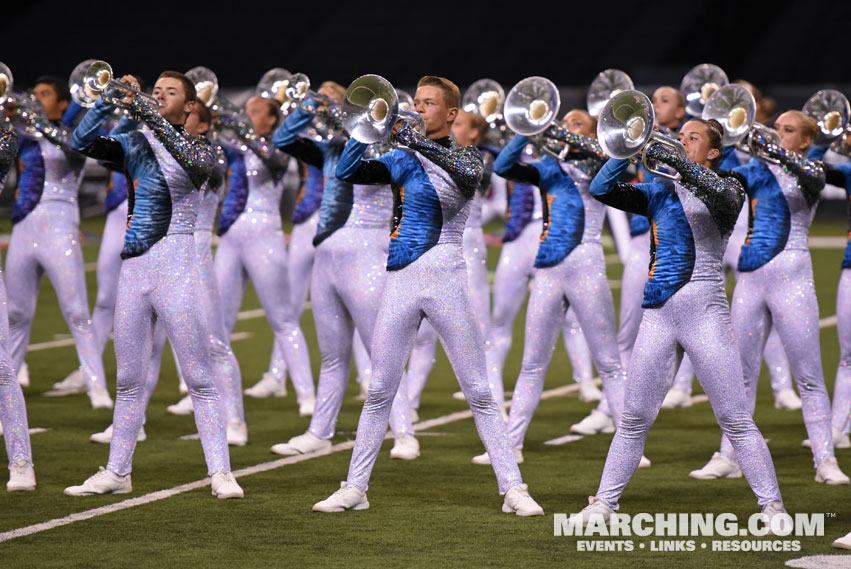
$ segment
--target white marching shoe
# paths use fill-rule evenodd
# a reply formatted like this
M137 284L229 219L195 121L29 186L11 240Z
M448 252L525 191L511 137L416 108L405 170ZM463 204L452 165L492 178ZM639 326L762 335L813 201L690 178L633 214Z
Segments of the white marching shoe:
M104 431L90 435L90 441L93 442L107 444L111 443L113 435L113 424L110 424ZM143 425L137 435L136 442L142 442L146 440L146 435Z
M613 419L608 415L594 408L587 417L578 423L571 426L571 432L584 435L594 435L600 433L613 433L615 429Z
M330 440L320 439L308 431L301 435L292 437L287 443L280 443L272 446L270 450L276 454L287 456L311 453L330 449L332 445Z
M244 498L244 492L231 472L221 472L214 474L211 478L212 495L220 499L239 499Z
M487 452L474 456L471 461L473 464L482 465L491 465L491 461ZM516 449L512 449L515 460L517 464L521 464L525 461L522 453L522 449Z
M27 362L22 362L17 375L17 381L21 387L28 387L30 384L30 379Z
M131 474L120 476L116 475L102 467L99 467L99 471L95 474L87 479L82 485L67 487L64 491L64 495L75 496L82 496L106 494L122 494L132 492Z
M245 389L243 393L248 396L254 398L285 397L287 393L285 382L279 382L270 372L265 372L260 380L254 386Z
M651 462L646 456L642 455L638 467L640 469L651 468L652 464Z
M678 388L672 387L666 395L661 406L663 408L667 409L681 407L688 407L692 406L691 395Z
M597 402L601 400L602 396L602 392L593 381L583 381L579 383L579 392L578 397L580 401L587 402Z
M842 472L835 457L831 457L824 460L816 469L815 481L821 483L825 483L829 485L846 485L851 484L851 479Z
M315 396L306 397L299 402L299 416L304 417L312 416L314 412L315 408L316 401Z
M844 449L851 448L851 440L849 439L849 435L844 434L843 432L833 427L832 432L834 449ZM804 439L801 444L801 446L808 448L812 447L810 439Z
M742 476L741 470L738 464L729 460L718 452L715 452L708 463L703 468L689 472L689 477L696 479L701 479L705 480L723 478L738 478Z
M95 385L87 392L93 409L113 409L113 401L109 394L108 390L104 387Z
M325 513L340 512L348 510L365 510L369 508L369 504L366 493L361 491L354 486L346 482L341 482L341 488L326 499L313 505L312 510Z
M590 522L593 516L601 516L605 524L609 523L611 514L615 512L595 496L589 496L589 505L584 508L581 512L570 517L568 522L576 525L587 526Z
M775 396L774 408L781 410L800 410L802 407L802 402L793 389L788 388L780 390Z
M772 529L772 520L782 514L788 514L782 502L774 501L766 505L761 511L761 512L764 517L765 523L767 530L767 535L774 535L774 531ZM782 531L786 529L792 529L786 527L785 524L781 524L778 528Z
M514 513L519 516L544 516L544 511L538 503L529 495L527 484L520 484L511 488L505 495L504 503L501 510L506 513Z
M390 456L392 459L413 460L420 456L420 448L418 440L414 436L405 434L396 439L393 447L390 451Z
M851 533L848 534L834 541L831 545L835 548L846 549L851 549Z
M80 367L70 373L66 378L61 381L54 384L51 390L43 394L48 397L57 397L87 392L86 382ZM21 371L24 370L22 365ZM27 377L28 379L28 370Z
M232 446L246 446L248 438L247 427L245 422L238 419L228 421L226 428L227 438L228 444Z
M19 461L12 464L9 469L10 473L10 477L6 486L8 492L27 491L33 491L36 487L36 483L34 469L32 465L25 461Z
M167 413L175 415L187 415L192 414L194 409L192 400L190 395L186 395L178 403L167 406Z

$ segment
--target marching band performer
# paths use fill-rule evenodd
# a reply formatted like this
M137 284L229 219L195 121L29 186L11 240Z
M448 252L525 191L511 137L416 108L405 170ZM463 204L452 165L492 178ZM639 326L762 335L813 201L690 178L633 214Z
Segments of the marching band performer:
M297 160L300 182L291 218L293 225L288 246L288 274L295 321L300 322L306 303L310 284L315 252L313 241L317 231L324 181L322 170ZM283 356L275 343L270 360L269 368L255 385L245 390L244 394L254 398L281 397L286 396L286 365Z
M420 79L414 100L415 108L425 124L425 137L406 123L394 129L396 140L409 149L397 149L375 160L361 160L367 145L350 139L337 166L337 178L356 184L393 184L399 206L391 239L387 267L388 273L372 339L372 380L360 419L348 478L334 494L313 506L314 511L327 512L368 509L367 491L370 474L386 432L391 403L403 378L404 366L421 320L427 317L439 335L473 413L478 432L492 458L501 494L505 494L503 511L520 515L543 515L543 511L529 495L506 438L505 426L488 385L482 338L470 297L462 248L462 238L470 201L477 190L483 170L481 156L476 148L451 149L449 135L460 104L460 92L455 84L441 77L427 76Z
M668 387L671 370L676 359L678 343L689 354L721 428L735 447L744 473L764 513L770 517L785 512L769 450L752 417L743 383L730 380L743 375L728 307L721 264L727 241L744 200L744 191L738 178L716 174L711 167L721 161L721 125L697 119L687 122L679 133L687 157L652 141L644 150L647 157L675 170L683 177L680 182L657 177L650 183L632 185L618 182L618 177L629 165L628 160L609 160L593 180L589 191L603 202L650 218L653 243L650 277L645 287L643 320L633 349L626 386L623 414L609 451L598 490L579 515L585 524L592 514L600 514L607 520L618 507L618 500L640 461L648 430L655 420Z
M613 299L606 275L601 239L604 206L588 194L588 185L606 157L595 140L596 122L586 111L573 110L564 115L563 124L567 127L560 140L573 150L563 162L549 155L530 165L517 162L529 141L525 136L516 136L499 155L494 167L495 172L509 179L540 187L546 203L544 210L544 227L535 263L537 270L527 314L523 361L520 374L515 385L508 425L510 443L519 461L526 432L539 402L547 369L568 308L572 307L587 340L617 422L622 404L624 371L617 348ZM486 464L489 457L482 455L474 458L475 463Z
M483 197L490 187L493 160L495 156L489 149L480 147L484 162L484 172L482 181L472 201L470 212L464 231L462 248L464 254L471 297L483 337L488 337L490 314L490 294L486 263L487 259L487 252L481 225ZM409 361L408 390L413 412L418 414L421 394L433 364L438 338L438 334L426 319L422 321ZM451 130L456 144L460 146L478 146L488 128L487 121L479 114L460 110Z
M110 91L110 98L124 96L122 103L151 128L111 137L98 137L98 127L113 111L115 105L101 98L76 129L70 147L94 158L124 165L134 184L132 212L124 246L115 321L115 339L118 374L114 426L109 463L81 485L66 488L65 494L75 496L131 492L132 455L145 415L147 368L151 353L154 329L157 320L163 321L193 399L196 420L215 497L242 498L244 492L231 474L223 406L215 384L209 344L207 318L202 305L194 232L201 189L211 174L216 156L208 140L185 133L184 124L196 98L194 84L181 73L166 70L156 82L152 99L136 95L138 83L132 76L123 77L123 83L136 90Z
M5 285L0 277L0 428L3 435L7 454L10 476L6 486L8 491L32 491L36 487L25 402L21 387L17 380L16 375L8 349L9 334ZM13 131L0 128L0 187L18 152L18 140Z
M313 166L322 168L326 183L322 196L318 231L314 241L316 252L311 280L312 307L322 359L316 408L308 431L272 448L273 452L285 455L301 454L329 448L348 381L353 333L357 329L367 351L371 350L376 317L384 288L389 237L387 233L392 215L392 194L389 185L372 185L354 184L337 178L336 171L346 139L336 134L329 140L318 142L299 135L317 116L307 109L316 108L316 101L308 101L303 108L293 111L273 137L274 144L281 150ZM402 389L396 396L390 421L395 441L390 457L409 460L419 457L419 444L414 436L406 390ZM334 82L324 82L318 93L338 105L343 101L346 89Z
M851 484L851 480L841 471L834 455L830 403L823 375L819 342L818 309L808 243L809 228L825 181L825 173L821 164L803 157L818 133L816 121L799 111L787 111L774 122L782 144L776 144L759 131L751 133L751 142L759 147L770 162L757 157L734 171L745 178L751 213L749 239L742 248L738 263L739 279L733 295L732 318L740 351L746 389L751 411L755 408L756 390L766 340L773 322L788 355L793 376L800 392L805 425L812 448L817 482L832 484ZM720 451L702 468L690 473L690 477L703 479L741 476L743 456L732 448L730 439L723 437Z
M307 344L295 314L290 290L286 245L281 222L280 205L283 190L282 179L287 170L288 156L275 148L267 139L279 122L279 110L276 100L255 96L248 100L245 109L252 122L255 134L244 132L240 124L231 125L248 147L245 153L228 150L230 175L228 193L224 200L218 228L220 239L215 258L215 267L228 335L234 330L247 276L251 279L275 335L275 344L285 360L296 390L300 416L312 415L315 399L313 381Z
M47 121L35 120L33 125L40 134L35 138L24 129L20 129L21 138L19 152L23 167L19 177L17 198L13 210L13 229L6 261L6 275L9 306L9 351L16 370L20 368L24 359L42 276L47 274L57 293L60 307L74 339L85 383L93 408L112 408L113 403L107 390L103 366L93 333L88 304L79 228L78 188L85 157L72 151L69 145L70 132L68 128L82 108L72 101L67 83L55 77L42 77L36 81L35 95L44 110Z

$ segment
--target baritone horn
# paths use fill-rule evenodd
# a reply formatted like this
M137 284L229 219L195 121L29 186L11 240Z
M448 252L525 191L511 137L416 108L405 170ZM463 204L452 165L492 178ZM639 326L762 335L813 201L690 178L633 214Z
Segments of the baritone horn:
M202 66L196 66L187 71L184 75L194 84L196 91L196 98L210 110L213 122L211 132L211 136L213 140L225 146L241 150L244 146L244 140L240 140L233 128L253 134L253 125L248 117L232 102L219 96L219 84L216 74L209 68Z
M282 112L287 113L295 107L294 102L290 100L286 92L292 75L288 70L279 67L270 69L262 76L255 89L255 95L265 98L274 99L280 104Z
M379 75L368 74L357 78L349 85L342 104L343 126L352 137L362 143L371 144L388 137L398 120L416 122L422 134L425 134L425 125L419 114L400 109L399 98L396 91L390 82ZM398 147L392 137L389 140L391 146Z
M621 92L634 89L634 85L630 77L623 71L616 69L606 69L598 74L592 82L589 88L586 99L586 103L589 114L593 117L597 117L600 113L607 102L613 97Z
M627 90L611 98L601 111L597 129L599 143L606 154L617 159L630 159L642 152L642 163L646 170L656 175L678 181L681 177L679 173L672 174L660 168L656 162L648 158L644 150L651 144L659 144L683 156L687 155L681 143L662 135L654 130L655 114L652 104L646 95L636 90Z
M815 120L819 128L819 134L813 142L816 146L828 146L845 132L851 112L848 99L840 92L832 89L819 90L809 98L802 109L803 112Z
M538 148L564 161L567 152L570 150L569 146L560 140L567 131L555 119L560 107L560 94L554 83L543 77L533 76L520 81L511 89L505 99L504 110L505 124L517 134L529 137L536 137L535 144Z
M473 83L465 92L462 102L463 111L480 114L489 124L495 122L502 117L502 110L505 98L504 90L498 82L490 79L480 79Z
M711 64L702 64L694 67L684 76L680 86L680 91L684 94L686 101L686 111L693 116L701 116L705 105L714 92L729 83L726 73L718 66Z
M720 88L711 95L704 106L701 117L705 120L716 120L722 125L724 130L722 140L724 146L735 145L748 135L755 121L756 109L756 102L751 92L739 84L729 84Z
M462 109L467 112L478 114L483 117L488 124L488 132L484 134L486 141L501 147L505 145L508 132L503 115L505 99L504 89L499 83L491 79L480 79L475 82L465 91L462 101Z

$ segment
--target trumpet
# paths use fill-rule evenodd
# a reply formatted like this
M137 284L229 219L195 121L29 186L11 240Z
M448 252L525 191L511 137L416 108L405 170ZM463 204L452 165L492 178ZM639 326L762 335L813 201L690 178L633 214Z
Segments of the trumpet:
M84 81L87 73L90 66L98 60L88 59L83 61L74 68L69 78L69 88L72 98L76 103L85 108L90 108L94 106L101 95L96 91L93 91L86 86Z
M691 69L684 77L681 83L680 88L686 98L686 111L691 115L696 117L701 116L704 106L715 91L729 83L726 73L718 66L711 64L701 64Z
M83 90L86 91L86 96L96 96L97 93L102 98L106 95L108 88L118 89L130 92L147 99L155 104L159 107L159 102L152 96L142 92L133 87L115 79L112 68L107 62L99 60L94 60L89 65L82 79ZM115 100L109 101L113 104L117 104L121 98Z
M681 180L681 175L677 173L672 174L660 168L656 162L648 158L645 149L652 144L659 144L683 156L687 155L685 149L680 142L667 137L654 130L655 114L652 104L647 96L636 90L627 90L616 95L609 100L601 111L597 128L598 140L605 153L614 158L621 159L631 159L642 153L642 163L646 170L658 176L674 180Z
M248 117L233 103L219 96L219 85L216 74L208 68L201 66L196 66L186 72L186 76L195 86L197 99L203 103L209 108L213 120L211 137L216 141L226 146L244 149L243 138L253 135L253 125Z
M398 93L389 81L378 75L368 74L357 78L348 87L341 107L344 130L361 143L371 144L387 138L390 146L399 147L393 136L388 137L398 120L403 120L417 123L420 132L425 134L425 125L421 116L417 113L400 109Z
M614 96L624 91L634 89L634 85L630 77L624 72L617 69L606 69L598 74L592 82L586 97L586 103L589 114L593 117L597 117L600 113L607 102Z
M803 112L815 120L819 128L819 134L813 142L816 146L828 146L844 133L849 122L849 114L851 114L851 107L848 100L841 92L830 89L818 91L809 98L802 109Z
M750 91L738 84L727 84L714 92L709 98L703 108L701 116L704 120L716 120L721 124L724 130L721 143L725 146L735 145L738 149L751 155L772 163L780 163L754 144L751 138L751 133L758 132L776 144L780 145L780 139L775 131L755 121L756 111L756 102Z
M504 146L507 141L508 130L506 126L503 114L505 99L505 94L501 84L491 79L480 79L473 83L466 91L462 100L462 109L467 112L476 113L482 116L488 124L489 128L485 136L490 142L500 147Z

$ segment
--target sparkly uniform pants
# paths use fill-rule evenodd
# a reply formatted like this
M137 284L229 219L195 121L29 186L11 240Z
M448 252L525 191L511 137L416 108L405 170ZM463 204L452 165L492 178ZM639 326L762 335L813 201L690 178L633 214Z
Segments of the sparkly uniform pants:
M365 492L387 428L391 405L403 376L405 363L409 354L421 319L427 318L440 336L450 362L472 411L477 430L491 459L501 493L522 482L521 475L509 446L504 423L487 382L482 338L470 297L465 264L460 244L438 244L402 270L388 272L374 331L372 356L373 370L372 380L359 422L356 441L347 481Z
M82 370L88 388L95 386L106 388L104 369L95 339L89 312L79 229L79 212L77 204L59 201L47 201L41 203L28 215L13 227L6 263L6 279L9 307L9 349L14 368L18 371L24 359L42 277L47 274L56 292L61 310L74 340Z
M773 501L782 501L772 461L765 441L753 420L743 383L736 379L743 375L725 292L721 283L703 282L689 282L659 308L646 309L635 344L626 382L623 414L609 450L597 495L609 507L617 509L619 499L637 467L643 454L647 433L657 416L669 385L670 372L677 357L678 343L689 354L697 372L697 378L708 397L719 425L742 459L739 464L761 507Z
M136 438L144 420L146 401L146 383L155 327L158 320L163 322L166 333L175 351L193 402L195 420L200 436L209 474L230 471L224 411L216 385L211 359L207 316L203 307L196 253L195 239L192 234L170 234L163 238L142 255L124 260L120 274L115 323L115 338L117 369L117 388L113 422L114 429L107 469L118 475L127 475L131 470Z

